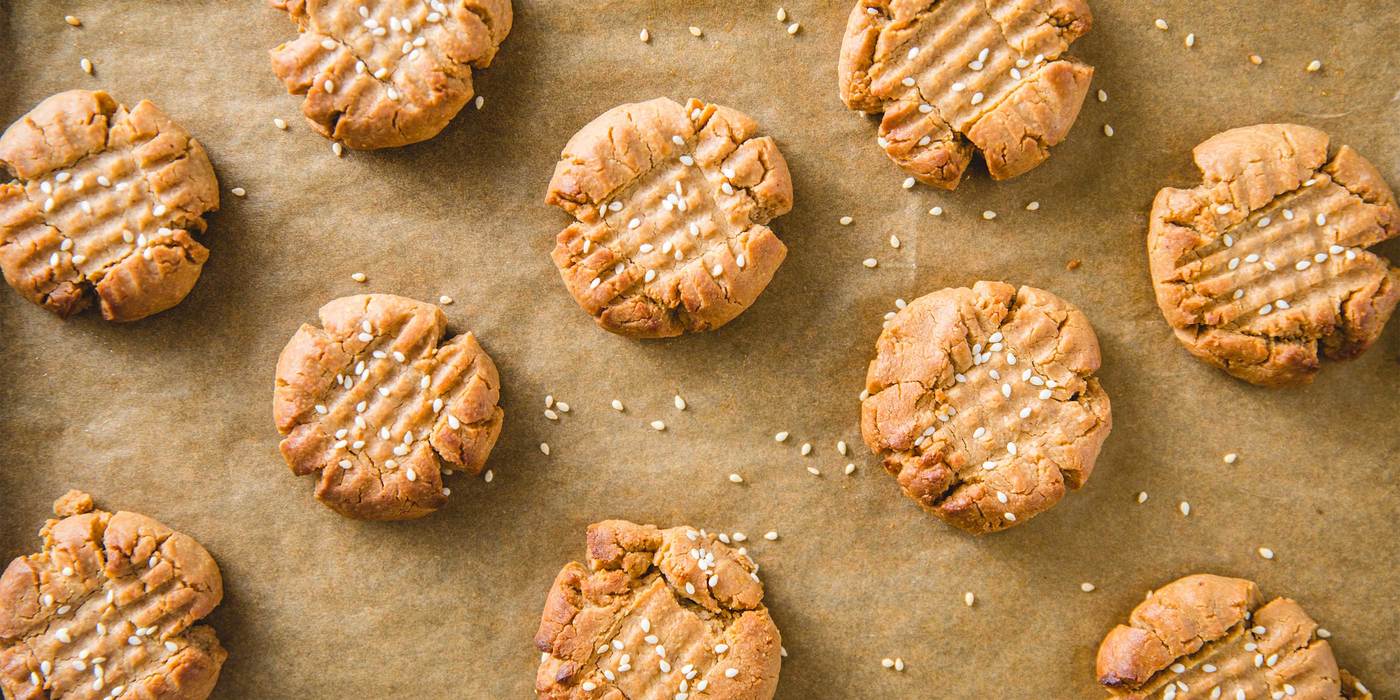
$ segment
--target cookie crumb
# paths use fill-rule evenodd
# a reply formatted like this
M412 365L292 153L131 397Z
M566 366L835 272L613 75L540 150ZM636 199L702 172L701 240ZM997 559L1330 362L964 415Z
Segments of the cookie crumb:
M1032 201L1026 205L1025 210L1034 212L1039 210L1041 205L1038 201Z
M995 211L989 210L985 210L982 214L982 218L985 220L990 221L995 219L997 215Z
M1314 59L1305 68L1306 72L1312 73L1317 72L1322 69L1323 65L1321 61Z
M452 297L445 295L441 295L438 300L441 305L451 305L454 301Z
M940 206L934 206L929 210L929 214L933 216L942 216L944 212L943 208Z
M1108 93L1102 89L1097 90L1097 99L1102 103L1108 101Z
M1093 592L1096 588L1094 584L1090 582L1084 582L1080 584L1080 590L1086 593Z
M1193 33L1188 33L1184 41L1185 48L1193 48L1196 43L1196 35Z
M615 399L611 401L611 407L615 410L619 412L624 412L625 408L624 404L619 400Z
M778 531L769 531L764 534L764 538L769 541L776 541L779 537Z
M780 443L785 442L789 435L788 431L780 431L774 435L774 440Z
M905 179L902 184L902 188L907 190L913 188L916 182L916 180L912 176Z
M731 473L728 478L730 482L737 484L743 483L744 481L743 477L737 473Z
M78 27L82 25L81 20L75 16L71 15L66 15L63 20L69 25L74 27Z
M1265 547L1260 547L1257 551L1260 557L1267 560L1274 560L1275 555L1272 549Z
M973 607L975 603L975 597L973 592L969 591L965 593L963 599L966 606L969 607Z
M1146 491L1142 491L1137 494L1136 499L1139 504L1145 503L1148 499L1148 494Z
M683 411L686 410L687 404L685 400L678 394L674 396L674 400L673 402L677 410Z
M1182 501L1179 505L1179 510L1183 516L1189 516L1191 511L1191 507L1188 501Z
M663 431L667 428L664 422L660 420L655 420L650 423L651 428L657 431Z
M287 130L288 126L287 122L283 119L279 117L273 119L273 123L276 128L280 130Z
M1168 30L1169 26L1166 20L1161 18L1157 18L1154 23L1157 29L1164 31Z
M852 462L845 465L844 474L850 476L855 470L855 466Z
M1261 65L1263 61L1262 57L1257 54L1251 54L1249 57L1249 61L1256 66Z
M540 451L545 455L548 456L550 455L550 445L546 442L542 442L539 446Z
M350 275L352 280L358 283L363 283L367 281L367 277L365 273L361 272L355 272Z
M90 75L94 75L94 66L90 59L83 57L80 61L80 66L84 73Z
M643 43L649 43L650 38L650 34L647 28L645 27L640 30L639 35L639 40Z
M1083 263L1079 259L1075 258L1068 261L1067 260L1066 267L1067 270L1072 271L1079 269Z
M865 267L873 269L878 266L878 261L874 258L867 258L862 263Z
M703 36L703 30L696 26L690 26L689 31L691 35L698 38Z
M1238 459L1238 454L1232 452L1225 455L1224 454L1223 461L1226 464L1235 464Z
M1103 128L1103 132L1106 137L1113 137L1115 132L1113 127L1109 124L1104 124Z
M789 24L786 31L790 35L795 35L799 32L801 27L799 22L794 22Z
M839 218L839 223L844 226L847 226L853 223L853 217L849 216L843 216Z
M896 249L900 248L901 243L898 237L892 234L889 238L889 243L892 248Z
M244 187L234 187L230 190L233 195L240 197L245 197L247 193Z

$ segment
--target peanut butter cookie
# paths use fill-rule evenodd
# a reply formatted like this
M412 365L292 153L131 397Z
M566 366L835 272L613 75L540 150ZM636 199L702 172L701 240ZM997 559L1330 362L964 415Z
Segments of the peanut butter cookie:
M1224 131L1195 147L1193 155L1204 182L1189 190L1163 188L1154 199L1148 236L1150 267L1158 304L1184 346L1197 357L1245 381L1269 387L1308 384L1320 370L1320 357L1345 360L1360 355L1377 339L1400 298L1400 271L1366 248L1400 234L1400 215L1393 193L1374 166L1346 145L1329 158L1329 138L1322 130L1290 124L1263 124Z
M1093 374L1100 366L1099 346L1093 329L1081 311L1053 294L1035 288L982 281L969 288L945 289L923 296L898 312L879 337L875 359L869 365L861 416L863 438L908 495L933 515L965 531L979 534L1010 528L1055 505L1069 489L1078 489L1089 479L1101 446L1111 428L1110 401Z
M154 105L144 100L129 110L102 91L71 90L47 98L0 135L0 164L19 179L0 185L0 268L9 284L27 298L66 318L98 300L102 316L111 321L134 321L175 306L189 293L210 252L190 235L206 229L202 214L217 209L220 200L214 171L202 146Z
M755 301L785 257L786 248L766 223L792 209L792 183L785 161L772 138L757 136L758 127L750 117L728 108L691 100L684 107L664 97L646 102L619 106L596 118L570 139L554 172L545 202L563 209L577 219L558 235L553 260L574 299L605 329L629 337L661 337L714 329L732 320Z
M1179 579L1155 591L1132 611L1129 625L1117 625L1102 642L1097 655L1098 682L1115 698L1182 700L1313 700L1366 699L1373 697L1363 684L1338 667L1329 643L1318 635L1318 626L1295 601L1279 597L1266 604L1253 581L1199 573Z
M277 365L274 407L276 426L284 436L279 450L296 475L318 474L316 497L329 507L347 517L372 520L399 520L425 516L446 503L441 460L475 475L481 472L502 427L503 412L499 405L499 379L495 365L470 332L441 343L447 320L439 307L395 295L371 294L339 298L320 308L321 328L303 324L282 352Z
M197 541L146 516L123 511L114 514L96 509L89 495L72 490L53 505L58 519L50 519L41 531L42 552L14 559L0 576L0 688L5 698L16 700L126 698L159 698L167 700L202 700L212 692L227 654L210 627L195 624L221 603L222 581L216 562Z
M1088 31L1093 20L1084 0L859 0L851 12L841 50L839 76L841 98L850 109L883 114L877 142L900 167L924 184L951 190L957 186L975 150L981 152L993 179L1002 180L1027 172L1048 158L1050 147L1062 142L1076 119L1088 90L1093 68L1065 55L1070 44Z
M777 629L762 601L763 590L754 561L701 530L687 527L664 529L612 519L588 527L588 567L572 561L559 573L549 593L535 642L543 654L536 681L537 695L546 699L665 700L690 697L717 700L767 700L775 694L781 662L781 640Z
M272 7L287 12L301 32L299 37L270 51L273 70L291 94L306 95L301 111L316 131L353 149L396 147L425 140L437 135L474 95L471 70L487 68L513 25L511 0L269 0Z

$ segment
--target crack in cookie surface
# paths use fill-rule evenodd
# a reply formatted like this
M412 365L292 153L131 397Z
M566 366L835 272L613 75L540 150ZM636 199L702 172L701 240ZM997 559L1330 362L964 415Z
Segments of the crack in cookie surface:
M273 69L292 94L306 95L302 112L317 131L354 149L369 149L400 146L425 140L438 134L473 96L472 70L488 67L513 24L511 0L269 0L273 8L285 11L297 23L301 36L270 51Z
M1050 293L1028 287L1017 290L1004 283L979 282L972 288L946 289L921 297L897 312L878 339L876 356L869 366L862 409L862 436L908 496L938 517L968 532L981 533L1009 528L1055 505L1068 489L1079 489L1089 478L1101 445L1111 428L1110 401L1093 375L1101 363L1097 341L1089 322L1077 309Z
M576 220L559 234L552 257L573 297L605 329L633 337L661 337L716 328L730 321L755 301L785 257L786 248L766 224L792 207L791 179L784 160L772 138L757 136L757 125L747 116L727 108L692 100L683 107L667 98L613 108L584 127L566 146L552 179L546 201L569 212Z
M1048 157L1049 148L1064 140L1086 96L1093 69L1063 54L1072 42L1089 30L1092 16L1083 0L923 0L916 2L861 0L851 11L841 52L839 79L842 99L850 109L883 114L877 142L900 167L923 183L954 190L976 150L981 152L994 179L1008 179L1034 168Z
M1317 635L1318 626L1295 601L1280 597L1265 604L1256 584L1247 580L1202 574L1181 578L1150 594L1131 614L1129 625L1119 625L1106 636L1098 651L1097 677L1112 697L1177 700L1275 700L1286 697L1298 700L1333 700L1370 697L1363 684L1339 669L1328 642Z
M446 330L446 318L438 307L395 295L371 294L336 299L320 309L321 328L303 324L283 351L277 366L274 413L278 429L284 436L279 449L296 475L319 474L316 497L339 513L355 518L385 520L422 517L446 503L441 459L474 475L481 472L502 426L497 368L470 332L439 344Z
M1329 161L1327 134L1308 127L1284 124L1246 127L1223 132L1196 147L1194 154L1204 182L1191 190L1163 188L1154 200L1147 249L1158 303L1182 343L1196 356L1244 380L1263 385L1293 385L1309 382L1320 369L1320 356L1341 360L1359 355L1376 340L1400 298L1400 273L1366 248L1400 234L1400 214L1391 191L1373 166L1349 147L1342 146Z
M0 690L15 700L158 697L176 700L199 700L210 695L226 653L209 627L194 624L220 604L223 584L216 563L197 541L139 513L95 511L90 496L73 490L54 504L58 519L48 521L41 533L44 548L38 553L14 559L0 577Z
M665 700L689 696L719 700L766 700L774 695L779 675L781 642L777 629L762 602L763 590L754 561L704 531L686 527L664 529L622 521L604 521L588 527L588 567L573 561L563 568L550 590L535 642L543 654L535 685L539 697L552 699Z
M105 319L130 322L172 307L189 294L209 254L190 234L206 229L202 214L218 208L218 189L213 169L201 145L153 104L144 100L129 110L102 91L73 90L49 97L0 135L0 163L20 179L0 186L0 267L11 286L32 301L66 318L98 300Z

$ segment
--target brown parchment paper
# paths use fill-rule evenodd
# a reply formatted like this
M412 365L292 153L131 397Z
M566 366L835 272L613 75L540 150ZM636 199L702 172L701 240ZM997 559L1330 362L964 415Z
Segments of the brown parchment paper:
M1153 587L1198 570L1254 578L1269 595L1293 596L1332 633L1338 659L1384 698L1400 693L1397 607L1400 327L1358 361L1327 367L1314 386L1289 392L1252 388L1188 357L1153 304L1144 251L1146 212L1158 187L1197 183L1189 148L1223 128L1283 119L1313 125L1358 148L1400 187L1400 11L1381 2L1095 0L1095 27L1072 51L1096 67L1095 89L1069 139L1036 171L995 184L978 165L955 193L900 188L903 176L875 146L875 123L841 106L834 77L849 1L783 0L798 33L790 37L771 2L516 1L515 27L491 69L477 75L485 109L467 109L436 139L407 148L335 158L270 72L266 50L296 35L288 19L257 1L0 1L0 122L8 124L54 91L101 87L128 104L149 97L206 144L225 194L203 240L213 252L195 291L177 308L133 325L108 325L90 314L65 322L0 289L0 559L30 552L51 500L72 486L90 491L105 508L143 511L199 539L219 559L227 597L210 619L230 653L216 698L529 698L538 656L531 643L546 590L562 563L583 556L585 525L609 517L746 532L786 647L779 698L1094 698L1093 655L1101 636ZM985 277L1049 288L1082 308L1098 328L1115 425L1091 481L1050 512L1004 534L972 539L919 512L860 445L857 398L883 315L895 301ZM791 253L755 306L721 331L660 342L634 342L600 331L567 295L547 255L567 217L541 203L557 154L572 133L607 107L662 95L713 100L751 113L788 157L797 207L773 225ZM369 291L457 300L445 309L455 332L474 329L502 371L506 427L490 461L495 481L452 477L449 505L421 522L374 524L347 521L313 501L311 480L294 478L279 457L270 408L274 360L289 336L332 297ZM546 393L572 407L557 424L542 417ZM904 673L881 669L882 657L902 657Z

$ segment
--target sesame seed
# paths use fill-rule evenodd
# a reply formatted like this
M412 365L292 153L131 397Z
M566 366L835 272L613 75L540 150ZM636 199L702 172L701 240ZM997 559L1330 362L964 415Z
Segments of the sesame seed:
M1108 93L1102 89L1097 90L1097 97L1100 102L1107 102L1108 98Z
M1183 516L1189 516L1191 511L1191 507L1188 501L1182 501L1179 505L1179 510Z
M794 22L788 26L786 30L789 35L796 35L800 30L800 23Z
M878 261L874 258L866 258L862 263L865 267L874 269L878 265Z
M657 431L663 431L667 428L664 422L660 420L655 420L650 423L651 428Z
M273 121L275 127L281 130L285 130L288 128L287 123L284 119L280 118L274 118Z
M776 12L776 17L779 22L784 22L787 18L787 12L783 7L779 7Z
M897 249L900 247L900 242L899 238L895 235L891 235L889 238L889 243L892 248Z
M246 196L246 190L241 187L235 187L231 189L231 193L238 197L242 197Z
M477 95L473 102L475 109L479 110L483 109L485 101L484 95Z
M1330 638L1332 636L1330 631L1325 628L1317 628L1316 633L1319 638L1326 639Z
M1169 26L1166 20L1161 18L1157 18L1154 23L1157 29L1165 31L1168 30Z
M820 476L820 471L817 467L808 467L806 468L808 472L814 476Z
M1090 582L1085 582L1080 584L1080 590L1087 593L1089 592L1093 592L1096 588L1094 584Z
M445 295L441 295L438 300L441 305L451 305L454 301L452 297Z
M365 273L361 272L356 272L351 275L352 280L359 283L363 283L367 281L367 277Z
M1040 207L1040 203L1037 201L1033 201L1029 203L1025 207L1027 211L1038 211Z
M554 421L558 421L558 415L555 411L547 408L544 412L544 416L549 420Z
M902 189L911 189L914 187L916 180L912 176L905 179L902 184Z
M845 441L838 441L836 446L838 453L844 456L847 454L848 450L847 445Z
M650 34L647 28L644 27L640 30L639 35L639 40L643 43L648 43L650 39Z
M893 659L887 657L881 660L881 664L885 669L893 668L894 664Z
M1113 127L1109 124L1104 124L1103 128L1103 132L1106 137L1112 137L1115 132Z
M894 669L899 672L903 672L905 668L905 664L902 659L902 658L896 657L894 664Z
M1249 57L1249 61L1256 66L1261 65L1263 61L1262 57L1256 54L1251 54Z
M847 226L853 223L853 217L849 216L843 216L839 218L839 223L844 226Z
M985 210L982 214L982 219L990 221L995 219L997 215L994 211L990 210Z
M1184 44L1187 48L1193 48L1196 42L1196 38L1194 33L1188 33L1185 39Z
M1238 453L1227 453L1223 458L1224 463L1229 464L1234 464L1238 459Z
M691 35L698 38L703 36L703 30L698 27L694 26L690 26L689 31Z
M80 19L75 16L71 15L66 15L64 18L65 22L71 26L75 27L79 27L82 23Z
M1305 68L1306 72L1312 73L1320 70L1323 66L1322 61L1314 59Z
M847 463L844 468L844 474L850 476L855 470L855 465L852 463Z
M984 99L984 93L979 91L974 94L970 100L971 104L975 105L981 103Z
M788 431L780 431L774 435L775 441L780 442L785 442L789 435Z
M724 674L726 678L733 678L738 675L738 669L733 667L725 669Z
M967 591L969 592L965 592L963 599L966 606L971 607L975 604L975 597L973 592Z
M776 541L779 536L777 531L770 531L764 534L764 538L769 541Z
M1136 499L1139 504L1144 503L1148 500L1148 496L1147 492L1143 491L1138 493Z
M343 156L344 151L343 146L340 142L333 142L331 147L333 154L339 157Z
M321 44L324 49L328 50L332 50L337 47L337 43L332 39L328 38L322 40Z
M546 442L542 442L539 446L540 451L546 456L550 455L550 445Z
M811 454L812 448L811 443L803 443L800 448L800 452L802 456L807 456Z
M687 405L686 401L679 395L675 395L673 402L677 410L685 411Z
M1271 560L1274 559L1274 552L1269 548L1265 547L1261 547L1257 550L1259 555L1259 556L1267 560Z
M744 481L741 475L737 473L731 473L728 478L730 482L738 484Z

